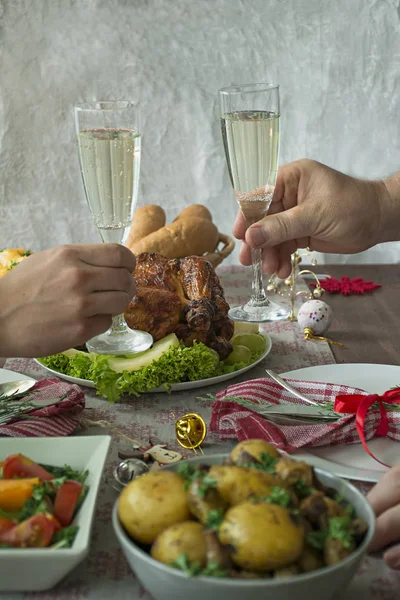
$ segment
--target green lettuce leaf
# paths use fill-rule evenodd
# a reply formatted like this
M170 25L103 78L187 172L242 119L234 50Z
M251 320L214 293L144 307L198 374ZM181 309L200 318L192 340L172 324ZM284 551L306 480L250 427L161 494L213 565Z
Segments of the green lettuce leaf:
M41 358L40 362L47 367L66 375L93 381L98 394L105 396L111 402L115 402L124 394L138 396L158 387L164 387L168 392L172 384L208 378L232 372L249 365L257 359L260 354L253 354L249 363L239 363L235 365L227 365L223 362L218 360L215 352L203 344L195 342L190 348L181 343L178 347L172 348L151 364L136 371L117 373L110 368L108 362L110 356L91 353L59 354Z

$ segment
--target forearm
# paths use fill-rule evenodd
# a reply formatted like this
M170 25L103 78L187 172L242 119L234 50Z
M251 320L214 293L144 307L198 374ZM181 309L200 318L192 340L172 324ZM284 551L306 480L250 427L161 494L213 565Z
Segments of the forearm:
M381 222L379 234L379 242L400 241L400 171L393 176L383 180L382 182L377 182L381 187Z

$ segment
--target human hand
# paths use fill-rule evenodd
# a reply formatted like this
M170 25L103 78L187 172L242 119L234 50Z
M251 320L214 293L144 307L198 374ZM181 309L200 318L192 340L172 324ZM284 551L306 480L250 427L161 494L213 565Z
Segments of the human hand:
M391 202L388 192L383 181L365 181L348 176L313 160L303 159L280 168L272 202L267 216L260 221L248 227L241 211L239 211L233 229L234 236L243 241L239 260L245 265L251 265L251 248L263 248L263 270L267 273L275 273L282 278L288 277L291 270L290 256L299 248L308 247L312 250L329 253L354 253L363 251L377 243L384 240L382 234L382 204Z
M384 474L378 483L372 488L367 497L373 508L377 518L375 535L369 548L369 552L375 552L391 546L384 554L384 559L388 566L394 569L400 569L400 465L397 465L388 472Z
M65 245L32 254L0 279L0 356L38 357L53 354L83 343L94 336L106 331L111 324L112 317L124 312L135 293L135 283L132 275L135 265L135 257L128 248L117 244L88 244L84 245Z

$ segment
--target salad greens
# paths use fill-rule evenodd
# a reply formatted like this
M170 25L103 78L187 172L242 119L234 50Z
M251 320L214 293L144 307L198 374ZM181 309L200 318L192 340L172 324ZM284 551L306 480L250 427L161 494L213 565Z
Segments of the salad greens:
M69 376L93 381L97 390L98 394L105 396L110 402L115 402L124 394L138 396L158 387L164 387L168 392L174 383L204 379L233 372L251 364L260 356L262 352L252 352L250 362L230 365L218 360L216 353L202 343L195 342L193 346L187 347L182 343L166 351L161 357L150 364L135 371L125 371L118 373L112 370L109 365L110 356L83 352L70 352L57 354L39 359L44 366Z

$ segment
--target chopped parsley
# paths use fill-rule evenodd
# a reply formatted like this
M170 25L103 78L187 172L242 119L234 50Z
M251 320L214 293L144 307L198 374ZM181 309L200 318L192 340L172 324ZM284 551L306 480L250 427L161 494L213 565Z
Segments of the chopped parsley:
M311 531L307 532L305 538L308 545L313 548L319 551L323 551L325 542L328 536L328 532L325 530L318 531Z
M271 455L267 452L262 452L259 457L258 462L240 462L236 464L242 467L249 468L253 468L265 471L272 474L276 474L276 464L279 458Z
M291 503L291 496L289 491L283 488L277 486L273 486L270 493L268 497L264 498L266 502L284 507L289 507Z
M200 564L196 563L191 563L188 558L187 554L180 554L177 558L171 565L173 567L181 570L186 573L189 577L203 575L203 576L222 577L226 577L230 574L220 566L217 562L213 561L208 562L206 567L202 568Z
M353 542L353 538L351 528L351 520L349 516L344 517L334 517L329 519L329 531L328 536L332 539L340 540L345 548L351 548Z
M200 497L204 498L207 492L211 488L217 488L217 482L215 478L209 476L207 470L201 469L195 466L188 463L184 463L179 465L177 471L180 476L185 480L184 485L186 491L194 480L199 480L199 484L198 491Z
M212 509L207 513L207 517L205 525L210 529L212 529L217 532L219 528L223 521L224 517L224 510L222 509Z
M299 479L293 486L293 488L297 496L301 499L302 499L310 495L314 492L314 489L306 484L303 479Z
M9 264L7 270L9 271L13 269L18 263L20 261L12 260Z
M320 551L324 550L324 544L327 539L333 539L341 541L344 548L350 549L354 542L351 527L351 518L347 516L345 517L334 517L329 519L328 530L312 531L306 533L306 541L308 545Z
M187 554L182 554L177 557L177 559L171 563L172 568L173 567L181 570L189 576L195 576L200 574L202 570L201 565L197 563L191 563L188 558Z
M208 490L212 488L216 488L217 486L217 481L216 479L205 474L201 479L198 490L199 494L200 497L204 498L206 495Z

